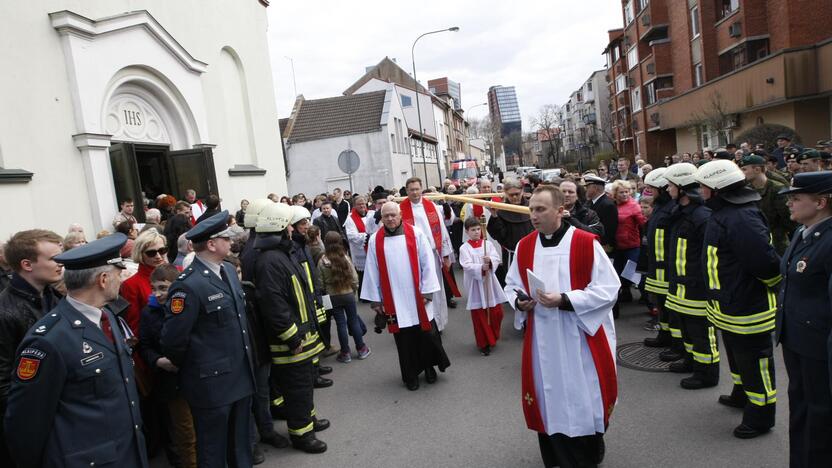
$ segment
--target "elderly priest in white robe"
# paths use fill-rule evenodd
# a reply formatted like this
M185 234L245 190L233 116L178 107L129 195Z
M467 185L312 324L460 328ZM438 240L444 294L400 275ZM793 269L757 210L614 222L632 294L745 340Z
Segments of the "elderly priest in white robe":
M441 342L436 325L433 300L434 293L442 289L436 273L434 255L427 238L419 229L407 223L403 223L399 206L391 201L382 206L382 222L384 227L373 234L369 241L365 266L365 274L360 297L371 302L373 309L394 337L398 353L402 379L409 391L419 389L419 376L424 370L427 383L431 384L437 381L436 366L443 372L450 364ZM378 319L375 331L380 332Z
M507 274L505 291L509 301L515 308L515 328L525 329L522 356L522 388L521 401L527 426L538 433L541 454L545 466L576 467L595 466L602 461L604 453L603 437L617 398L617 374L615 364L615 333L612 311L620 285L618 277L607 256L593 234L576 229L563 222L563 195L555 186L539 186L530 199L531 222L536 229L518 243L516 254Z

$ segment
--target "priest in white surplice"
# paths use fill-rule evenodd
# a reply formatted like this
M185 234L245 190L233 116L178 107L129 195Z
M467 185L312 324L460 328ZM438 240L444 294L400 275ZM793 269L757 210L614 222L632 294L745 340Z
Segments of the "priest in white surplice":
M363 281L364 270L366 257L367 239L369 233L367 228L372 220L371 215L367 209L367 202L365 196L358 196L353 201L353 206L343 226L348 243L353 265L358 273L359 279L359 286Z
M449 235L443 220L442 210L429 200L422 197L422 183L420 178L412 177L406 181L405 187L408 199L403 201L400 206L403 222L414 226L424 234L431 248L434 252L436 273L441 289L434 294L433 301L438 329L443 331L448 321L448 304L452 301L446 294L445 288L450 286L455 296L459 296L458 290L454 291L457 287L450 270L453 251Z
M536 230L518 242L516 254L507 274L505 291L509 301L515 308L515 327L522 330L525 325L522 365L521 399L527 426L538 433L541 453L545 466L596 466L604 456L603 439L617 396L617 377L614 354L616 341L612 312L620 284L616 272L594 235L574 228L563 222L563 196L556 186L539 186L530 199L531 221Z
M381 208L383 227L370 238L365 265L365 274L360 297L371 302L371 307L384 322L394 337L398 353L402 380L410 391L419 388L418 375L424 371L427 383L434 383L437 378L435 365L443 372L450 364L442 345L435 320L434 293L440 290L440 282L434 268L435 264L432 251L425 235L411 225L402 222L399 205L394 202L388 202Z

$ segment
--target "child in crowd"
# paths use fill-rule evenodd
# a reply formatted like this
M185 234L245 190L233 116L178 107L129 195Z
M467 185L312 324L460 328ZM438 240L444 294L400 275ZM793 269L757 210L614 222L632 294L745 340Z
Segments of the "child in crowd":
M641 281L638 286L642 303L646 305L651 319L645 324L644 329L650 331L655 331L659 329L658 318L658 310L650 300L650 295L646 293L645 288L646 272L648 271L647 244L647 221L640 227L641 239L641 247L639 257L637 264L637 271L642 273ZM639 201L640 208L645 219L648 221L652 214L654 206L654 199L652 195L643 194Z
M460 263L464 272L464 284L468 300L467 307L471 312L476 344L483 356L488 356L495 345L500 336L501 324L503 316L502 303L508 301L498 281L494 272L501 261L501 255L491 242L484 242L482 238L482 229L478 219L472 217L465 220L464 227L469 240L460 247Z
M166 406L169 414L169 432L172 445L172 451L177 459L174 465L184 467L196 467L196 456L195 433L189 406L178 390L177 377L178 368L162 353L160 338L165 312L168 290L171 284L181 274L177 268L169 264L164 264L157 267L151 274L151 293L148 304L141 312L139 351L141 356L154 372L155 380L151 397L156 401Z
M326 234L325 241L325 252L318 264L318 269L326 291L330 298L337 327L338 337L341 349L336 359L340 362L345 363L351 362L351 354L349 344L349 335L353 336L359 359L366 359L372 351L364 342L363 337L366 332L366 327L357 311L355 292L358 290L358 275L352 263L344 250L342 236L337 232L331 231Z

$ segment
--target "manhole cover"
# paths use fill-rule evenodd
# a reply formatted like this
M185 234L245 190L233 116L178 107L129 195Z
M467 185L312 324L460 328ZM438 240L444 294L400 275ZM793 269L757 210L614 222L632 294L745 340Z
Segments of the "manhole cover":
M632 369L653 372L668 372L671 363L660 361L659 354L668 348L655 348L647 347L641 342L635 342L621 345L617 347L617 362L622 366Z

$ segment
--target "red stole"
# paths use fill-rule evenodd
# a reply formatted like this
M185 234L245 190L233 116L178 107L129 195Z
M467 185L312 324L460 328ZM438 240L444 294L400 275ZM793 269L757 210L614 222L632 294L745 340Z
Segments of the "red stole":
M359 233L366 233L366 228L362 217L360 216L355 208L352 208L350 216L356 227Z
M410 263L414 290L420 326L423 331L431 331L431 324L428 319L424 302L420 290L421 285L415 232L413 227L407 224L402 223L408 256ZM385 314L393 318L396 316L395 306L387 268L384 249L385 229L381 228L376 236L376 254L379 267L379 279L381 283L382 301ZM396 321L388 321L388 329L390 333L396 333L400 330Z
M482 244L483 240L481 239L477 240L469 239L468 242L472 247L476 249L482 247Z
M617 379L615 365L603 326L600 326L595 335L584 334L597 371L604 410L604 424L606 429L617 397ZM534 310L527 312L526 327L522 355L522 404L528 429L545 433L545 427L542 419L534 384L532 366L532 344L534 329ZM581 230L574 229L570 249L570 273L572 290L585 289L590 282L594 260L594 249L593 242L597 236ZM517 250L518 269L527 293L531 296L526 270L533 270L534 254L539 232L535 230L520 241Z
M442 249L442 235L439 216L434 203L428 199L422 198L421 204L423 204L434 242L436 251L441 255ZM415 222L411 200L407 199L400 203L400 210L404 223L415 227ZM453 297L461 297L461 293L458 288L454 279L449 270L442 263L441 267L443 276L450 287Z
M483 206L479 205L473 205L472 207L474 216L478 219L483 216L483 212L484 210Z

